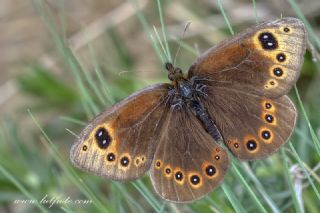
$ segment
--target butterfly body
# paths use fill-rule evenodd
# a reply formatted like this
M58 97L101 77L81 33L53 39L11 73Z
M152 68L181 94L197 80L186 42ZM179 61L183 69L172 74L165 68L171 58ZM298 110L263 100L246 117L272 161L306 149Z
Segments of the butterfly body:
M79 139L71 149L71 162L81 169L115 180L133 180L150 171L151 180L157 193L165 199L176 202L189 202L200 198L220 184L228 170L230 162L227 150L221 146L222 142L234 156L241 160L254 160L267 157L279 149L290 137L295 125L297 113L293 103L286 95L298 78L306 46L306 32L302 22L294 18L283 18L278 20L262 23L219 43L200 56L191 66L186 77L181 70L170 63L165 64L170 82L150 86L129 96L100 114L81 132Z
M199 119L203 126L206 131L217 141L223 141L220 133L211 119L207 111L201 103L200 97L206 97L207 95L205 89L206 88L205 84L199 83L197 80L197 76L192 77L190 80L182 76L182 72L180 68L174 68L171 63L166 63L165 67L166 67L169 73L168 77L173 83L173 87L168 93L169 99L168 103L168 107L172 107L174 111L177 108L183 109L190 108L194 115Z

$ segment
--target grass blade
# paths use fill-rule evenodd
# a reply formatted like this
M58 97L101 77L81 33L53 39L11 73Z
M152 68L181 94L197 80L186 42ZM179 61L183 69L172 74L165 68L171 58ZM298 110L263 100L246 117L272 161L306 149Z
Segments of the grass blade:
M297 86L294 86L294 88L296 95L298 99L298 102L302 111L304 117L307 123L312 139L314 145L319 156L320 156L320 142L316 135L315 131L314 130L311 125L310 121L307 114L298 91Z
M136 180L138 181L132 182L132 184L143 196L153 208L156 212L160 212L161 208L161 206L154 196L152 195L148 189L141 180Z
M263 206L259 199L253 191L237 167L235 163L232 163L232 168L233 172L240 180L249 193L249 194L255 203L258 208L259 208L261 212L267 212L265 208Z
M226 183L222 183L222 185L221 186L224 192L229 200L230 204L233 206L234 210L238 213L246 212L244 208L239 201L239 200Z
M96 206L98 211L105 212L109 212L101 202L94 194L76 174L73 170L73 169L68 166L65 164L65 160L61 157L57 149L51 140L41 127L40 125L32 114L30 110L28 110L28 112L32 120L39 129L40 131L43 135L48 144L44 143L47 147L53 154L54 155L52 155L59 165L70 179L84 194L88 198L92 200L94 205Z
M303 163L295 149L291 143L290 141L289 143L289 147L290 145L291 151L292 151L295 158L298 162L300 166L304 172L307 177L308 180L316 195L319 201L320 201L320 194L311 177L310 176Z
M234 35L234 32L231 25L225 12L223 6L221 2L221 0L218 0L218 2L219 8L223 16L228 27L231 34Z
M162 64L166 63L165 62L165 56L164 58L156 42L152 36L151 29L148 24L146 20L146 19L142 13L139 9L138 4L137 6L138 2L136 0L132 0L136 9L136 14L139 20L142 25L144 30L149 37L151 41L151 43L154 49L158 56L161 60Z
M254 8L254 12L256 23L260 22L259 21L257 11L256 5L256 1L254 0L252 0L253 8Z
M281 154L285 167L285 174L291 193L290 192L293 201L294 207L297 213L298 212L304 212L301 206L300 206L296 192L294 189L293 181L291 177L289 166L289 163L288 158L285 153L283 148L281 148Z
M29 192L28 191L15 177L11 174L0 164L0 172L9 180L25 195L28 199L34 201L34 204L43 212L48 212L46 208L40 204L38 200Z
M256 186L257 189L263 197L266 202L272 210L272 212L276 213L280 213L280 210L269 195L268 194L261 183L258 179L254 174L251 169L246 162L245 164L243 164L246 171L246 175L247 173Z
M316 44L319 49L320 49L320 41L319 37L315 32L310 24L296 3L295 0L288 0L288 1L292 8L296 13L298 16L304 23L307 29L309 36L310 37L312 42Z
M166 55L168 56L167 60L170 62L172 62L171 54L170 51L167 38L166 36L166 32L163 18L162 8L160 0L157 0L157 4L159 13L159 17L161 25L163 37L163 40L165 44L166 51Z

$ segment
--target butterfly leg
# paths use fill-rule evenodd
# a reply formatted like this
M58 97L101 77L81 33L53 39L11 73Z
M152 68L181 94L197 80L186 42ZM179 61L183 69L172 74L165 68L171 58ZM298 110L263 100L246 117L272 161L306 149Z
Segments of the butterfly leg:
M198 96L202 96L204 97L208 96L206 92L206 88L207 86L201 83L200 83L196 81L200 81L199 80L197 76L193 76L190 80L191 86L192 84L196 95Z
M180 97L176 96L175 95L172 99L171 103L171 107L174 108L181 108L183 104L184 104L182 99Z
M195 89L197 95L204 96L204 97L208 96L206 92L206 88L207 86L203 84L196 84Z

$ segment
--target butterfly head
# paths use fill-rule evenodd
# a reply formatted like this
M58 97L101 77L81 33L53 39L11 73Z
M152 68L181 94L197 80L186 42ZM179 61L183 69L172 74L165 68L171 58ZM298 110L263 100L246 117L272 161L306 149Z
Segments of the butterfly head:
M168 76L169 80L176 82L177 81L181 79L184 79L183 74L181 69L177 67L174 67L172 63L168 62L164 64L166 65L165 66L168 72Z

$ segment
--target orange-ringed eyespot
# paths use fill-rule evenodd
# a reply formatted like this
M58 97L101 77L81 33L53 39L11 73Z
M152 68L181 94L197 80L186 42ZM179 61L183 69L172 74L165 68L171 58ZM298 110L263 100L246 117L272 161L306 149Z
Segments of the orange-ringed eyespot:
M252 151L256 149L257 148L257 144L255 140L249 140L248 142L247 140L246 146L248 150Z
M263 138L267 140L268 138L269 140L271 136L270 131L266 130L264 130L264 132L263 130L261 134Z
M209 176L213 176L216 172L216 168L212 165L208 165L205 170L207 175Z
M175 173L175 179L179 181L181 181L183 179L183 175L181 171L179 171Z
M120 162L122 166L127 167L129 165L129 161L130 162L128 157L125 156L121 158Z
M196 175L192 175L190 178L190 182L194 185L198 185L200 182L200 177Z
M107 160L111 162L115 160L115 156L114 153L109 153L107 156Z

